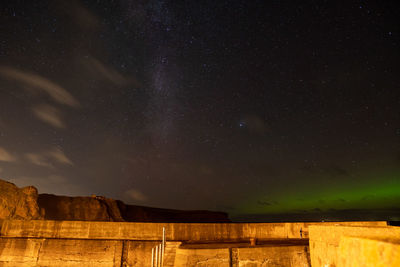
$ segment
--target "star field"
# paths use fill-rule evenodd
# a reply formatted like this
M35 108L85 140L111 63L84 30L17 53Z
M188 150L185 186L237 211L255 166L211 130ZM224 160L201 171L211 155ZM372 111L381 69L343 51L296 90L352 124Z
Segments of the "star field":
M400 203L400 52L399 23L400 7L396 1L251 1L238 0L224 1L115 0L111 1L79 0L58 1L2 1L0 9L0 177L21 186L34 185L42 192L69 195L103 195L135 204L168 208L221 210L237 216L289 213L313 213L343 210L387 210L391 220Z

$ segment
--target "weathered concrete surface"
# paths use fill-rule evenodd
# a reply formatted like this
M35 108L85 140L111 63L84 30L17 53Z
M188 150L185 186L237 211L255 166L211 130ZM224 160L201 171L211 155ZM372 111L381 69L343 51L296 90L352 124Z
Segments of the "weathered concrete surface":
M342 237L357 237L375 239L398 239L400 236L400 228L392 226L383 227L366 226L362 227L352 226L329 226L315 225L309 227L310 238L309 242L310 246L311 261L313 267L326 266L337 266L339 257L339 245Z
M308 236L308 227L311 225L357 225L372 226L379 225L384 226L387 222L361 222L325 223L138 223L116 222L64 221L35 220L31 221L4 220L0 232L1 236L10 237L62 238L88 239L135 240L160 240L162 233L162 228L166 227L166 238L170 241L203 241L207 242L222 241L238 241L243 240L247 241L251 238L255 238L258 240L278 238L300 238L300 230L302 230L303 238Z
M42 239L20 238L6 238L0 237L0 266L119 266L151 266L151 249L161 242L147 241L102 240L63 239ZM182 243L178 242L167 242L165 254L165 267L174 266L176 248Z
M195 266L202 267L230 267L230 252L228 248L216 249L182 249L178 248L176 251L175 263L174 267L191 267Z
M123 254L122 259L123 257L123 264L120 266L151 266L151 252L152 248L159 244L161 242L155 242L149 241L151 242L142 241L144 242L136 241L123 241L124 243Z
M339 246L339 252L338 267L351 267L355 266L376 267L396 267L400 266L400 235L398 239L380 239L382 240L353 237L342 237Z
M88 240L64 240L46 239L39 253L38 266L117 266L121 266L121 262L122 242L118 241L114 241L106 240L108 241Z
M176 249L183 243L181 242L166 242L164 258L163 263L163 267L173 267L175 263L176 251Z
M249 247L235 247L235 244L225 244L230 247L226 248L219 247L224 244L210 244L208 248L203 247L195 248L195 244L188 246L186 245L176 250L175 266L224 266L247 267L285 266L290 267L310 267L311 264L308 246L295 246L277 245Z
M39 207L37 203L38 193L36 188L32 186L25 187L23 188L19 188L14 184L0 179L0 219L23 219L27 220L34 219L41 219L43 216L40 211Z
M30 221L12 220L0 221L1 226L0 237L0 266L114 266L149 266L151 261L151 249L161 242L162 227L166 227L167 232L166 260L167 266L217 266L285 266L309 266L307 246L295 231L302 229L303 233L309 228L314 248L314 266L323 266L327 263L337 264L338 250L340 240L337 236L353 233L360 234L371 231L373 238L382 237L392 239L400 236L400 228L394 227L366 227L332 226L340 223L322 223L313 225L300 223L210 224L186 224L103 222L73 221L56 221L34 220ZM351 222L350 225L386 225L386 222ZM249 247L251 238L257 238L257 246ZM189 243L179 247L181 241Z
M117 266L121 266L122 241L81 240L44 239L20 239L0 238L0 266Z
M311 265L310 257L309 253L308 246L264 246L266 247L243 248L237 248L237 266L242 267L262 267L270 266L305 267L310 267ZM236 263L232 261L233 265Z
M44 239L22 239L4 238L0 238L0 266L35 266L39 255L39 251L43 243Z
M150 241L98 240L64 239L41 239L5 238L1 237L0 242L0 266L150 266L151 260L151 249L160 243L158 242ZM173 266L243 266L247 267L254 266L309 266L308 252L306 246L271 246L240 248L212 248L208 249L200 248L178 248L181 242L167 242L164 267ZM236 252L236 257L232 258L232 250Z

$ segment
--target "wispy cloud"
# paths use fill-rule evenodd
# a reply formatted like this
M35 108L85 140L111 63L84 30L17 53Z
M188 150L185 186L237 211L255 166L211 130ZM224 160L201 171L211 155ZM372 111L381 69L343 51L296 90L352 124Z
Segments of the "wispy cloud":
M30 163L35 165L44 167L53 168L55 167L55 164L70 165L70 166L74 165L72 161L68 158L62 150L56 147L55 148L37 153L25 153L24 155L26 160Z
M70 106L71 107L75 107L79 106L79 102L65 89L56 83L42 76L13 68L5 66L0 66L0 75L8 79L14 80L30 88L34 88L43 92L47 94L51 98L58 103Z
M115 85L120 86L122 86L130 84L137 84L137 81L131 78L129 78L123 75L113 68L108 66L104 64L99 60L95 58L91 57L84 59L83 64L92 72L94 72L95 76L103 79L110 82Z
M43 155L35 153L27 153L24 155L27 160L31 163L39 166L53 168L53 167L51 164Z
M135 189L130 189L126 191L125 192L124 194L128 200L138 201L142 202L147 201L147 197L141 192Z
M10 153L5 149L1 147L0 148L0 161L9 162L14 162L18 159Z
M43 104L44 105L39 105L32 108L33 113L36 117L44 122L49 124L54 127L59 128L65 128L65 125L61 118L60 113L60 111L56 108L52 106Z
M48 153L50 157L51 157L56 161L59 163L66 165L74 165L72 161L67 157L63 151L57 148L53 148L55 149L49 151Z

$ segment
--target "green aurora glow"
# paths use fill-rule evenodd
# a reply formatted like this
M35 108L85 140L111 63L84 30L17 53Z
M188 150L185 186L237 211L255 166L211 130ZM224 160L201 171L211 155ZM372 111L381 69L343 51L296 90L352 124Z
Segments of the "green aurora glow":
M249 214L275 214L284 213L315 212L328 211L333 209L337 210L356 209L375 209L400 208L400 171L395 171L384 175L366 175L367 179L361 183L352 181L342 182L323 188L316 186L305 188L288 188L284 194L277 192L266 197L266 194L259 194L237 205L235 213L238 214L244 213Z

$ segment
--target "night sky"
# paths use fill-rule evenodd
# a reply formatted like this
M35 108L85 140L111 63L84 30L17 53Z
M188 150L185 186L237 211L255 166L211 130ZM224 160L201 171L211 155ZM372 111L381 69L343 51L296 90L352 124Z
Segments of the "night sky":
M122 200L130 204L181 209L205 209L226 211L232 215L255 214L314 213L341 210L394 210L400 207L400 6L396 1L242 1L102 0L36 0L29 1L5 0L0 5L0 177L21 186L34 185L40 192L74 196L95 194Z

